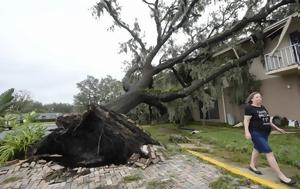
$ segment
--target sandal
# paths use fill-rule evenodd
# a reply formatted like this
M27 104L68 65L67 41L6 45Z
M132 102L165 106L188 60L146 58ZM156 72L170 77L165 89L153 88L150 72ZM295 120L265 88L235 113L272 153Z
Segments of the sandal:
M262 172L257 170L255 170L250 166L249 165L249 170L255 173L255 174L262 175Z
M280 179L280 182L289 186L293 186L296 185L296 181L293 179L292 179L288 182L286 182Z

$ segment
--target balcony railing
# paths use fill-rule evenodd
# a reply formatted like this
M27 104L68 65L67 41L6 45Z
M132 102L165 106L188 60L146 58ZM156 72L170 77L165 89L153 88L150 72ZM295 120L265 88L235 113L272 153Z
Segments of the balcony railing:
M281 68L285 68L296 64L300 65L300 44L296 44L277 50L272 54L271 53L267 54L264 55L266 66L267 72L268 72L280 69Z

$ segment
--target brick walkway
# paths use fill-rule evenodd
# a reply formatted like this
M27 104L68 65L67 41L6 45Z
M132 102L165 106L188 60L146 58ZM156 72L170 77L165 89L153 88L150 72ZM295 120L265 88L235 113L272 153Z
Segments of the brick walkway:
M63 180L55 184L54 180L45 181L46 176L54 169L59 170L61 166L47 164L43 165L37 164L36 165L20 166L13 165L9 167L5 167L1 168L2 175L0 175L0 188L26 188L30 189L37 188L51 188L56 189L61 188L76 189L113 188L131 189L134 188L160 188L193 189L208 189L209 183L219 178L221 175L220 171L213 166L202 162L193 157L181 154L180 155L176 155L165 161L152 165L144 170L126 166L104 167L92 168L88 169L84 168L74 169L78 174L61 179ZM80 175L83 171L87 175Z

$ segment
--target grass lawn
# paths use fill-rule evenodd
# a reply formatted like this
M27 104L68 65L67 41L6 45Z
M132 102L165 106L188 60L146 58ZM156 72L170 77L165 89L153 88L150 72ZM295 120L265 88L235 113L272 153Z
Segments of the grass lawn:
M205 143L206 148L200 149L203 153L209 153L211 156L239 164L244 167L248 165L250 156L252 151L252 143L244 138L244 132L243 128L235 128L216 126L203 126L195 124L188 125L187 128L191 128L201 131L196 134L191 134L190 131L182 130L171 124L161 124L163 125L146 126L142 127L155 138L167 147L167 149L174 149L173 144L169 140L169 135L176 134L185 136L191 139L199 139L192 141L202 147ZM300 129L299 132L294 134L276 135L270 135L269 142L276 157L280 165L286 169L284 170L289 170L293 172L293 174L300 176ZM263 156L262 156L259 161L260 166L268 166L267 162ZM211 149L207 150L207 146Z

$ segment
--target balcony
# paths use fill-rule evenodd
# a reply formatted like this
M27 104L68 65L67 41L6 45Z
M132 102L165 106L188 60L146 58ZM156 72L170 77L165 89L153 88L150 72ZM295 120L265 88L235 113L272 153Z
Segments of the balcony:
M269 53L264 55L266 66L267 75L281 75L295 73L300 73L300 44L295 44L276 50L273 54Z

